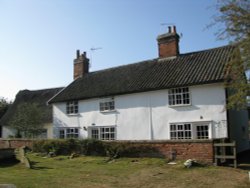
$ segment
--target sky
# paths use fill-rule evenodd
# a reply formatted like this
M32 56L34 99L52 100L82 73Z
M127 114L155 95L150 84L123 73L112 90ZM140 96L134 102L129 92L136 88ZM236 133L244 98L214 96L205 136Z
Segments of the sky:
M0 97L4 97L8 100L14 100L18 91L26 89L33 90L66 86L73 81L73 60L76 56L76 50L86 51L87 55L91 62L90 72L113 67L137 62L158 57L157 41L156 40L157 36L166 32L169 25L175 25L178 33L182 36L179 43L180 49L180 53L184 53L202 50L222 46L228 44L228 41L223 41L217 40L215 34L218 30L218 27L207 28L207 26L213 22L213 16L219 13L215 7L217 0L211 0L94 0L0 0ZM94 48L97 50L90 50Z

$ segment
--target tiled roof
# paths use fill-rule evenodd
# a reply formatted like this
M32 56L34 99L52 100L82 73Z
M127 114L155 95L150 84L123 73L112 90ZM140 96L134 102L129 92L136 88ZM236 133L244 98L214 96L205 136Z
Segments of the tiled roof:
M86 99L100 97L111 96L131 93L148 91L192 85L206 84L208 83L223 82L224 74L224 65L228 62L234 46L225 46L222 47L196 52L184 54L180 54L178 57L172 58L155 59L127 65L107 69L86 74L82 77L75 80L60 93L51 100L50 103L60 102L64 101Z
M42 109L43 115L43 122L46 123L51 123L52 121L52 107L51 105L47 105L47 101L53 97L56 94L64 88L51 88L53 89L33 90L34 91L26 90L22 90L17 93L14 103L12 104L2 118L1 117L0 124L3 125L8 125L8 123L14 115L16 113L18 105L25 103L35 103L39 105Z

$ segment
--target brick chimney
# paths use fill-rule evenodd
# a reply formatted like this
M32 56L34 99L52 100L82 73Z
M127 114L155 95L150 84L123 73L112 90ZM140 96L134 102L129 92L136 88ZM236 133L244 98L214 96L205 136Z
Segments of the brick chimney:
M163 34L158 36L157 38L158 44L158 48L159 58L170 57L174 56L178 56L179 54L179 36L176 32L176 27L174 26L170 27L169 25L168 29L168 33Z
M83 75L88 73L89 71L89 60L86 56L86 52L82 52L84 53L80 55L80 50L77 50L76 53L76 59L74 59L74 80L78 78L83 76Z

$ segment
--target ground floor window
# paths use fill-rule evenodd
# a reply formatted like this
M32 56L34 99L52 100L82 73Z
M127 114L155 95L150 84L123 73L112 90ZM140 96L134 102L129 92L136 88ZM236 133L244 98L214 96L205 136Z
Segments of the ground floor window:
M103 140L115 140L116 138L116 130L114 126L96 127L96 126L94 127L90 127L89 130L89 137L94 139Z
M47 129L42 129L39 135L37 135L37 138L46 139L47 139L47 133L48 135L47 131L48 133Z
M197 125L196 128L196 133L197 139L208 139L209 137L209 126L207 125Z
M171 124L170 127L170 131L171 139L191 139L192 137L191 124Z
M209 123L174 123L170 124L170 139L174 139L172 140L179 139L209 139L211 136L209 132L210 132L210 128Z
M59 130L59 138L63 139L66 138L78 138L79 136L79 129L77 128L63 128Z

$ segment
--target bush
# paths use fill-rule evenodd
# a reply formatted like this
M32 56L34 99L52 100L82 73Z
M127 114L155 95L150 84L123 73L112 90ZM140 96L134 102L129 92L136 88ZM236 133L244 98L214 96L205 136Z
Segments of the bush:
M34 142L33 147L34 152L46 153L53 152L57 155L70 155L71 153L75 153L87 155L100 156L107 156L111 159L121 157L142 157L151 156L149 157L155 156L159 157L160 155L159 151L155 148L150 145L138 143L120 142L105 142L93 139L85 139L81 140L75 139L58 139L54 140L38 140Z
M87 155L105 155L105 150L103 142L97 140L91 139L77 140L79 139L57 139L53 140L38 140L34 142L33 147L33 151L36 152L46 153L53 152L58 155L68 155L72 153L77 153Z
M80 150L80 145L78 140L74 139L67 139L65 140L57 139L55 140L38 140L34 142L33 147L33 151L36 152L46 153L53 152L58 155L65 155L73 153L71 152L76 152Z
M125 157L145 157L160 156L159 151L155 148L151 146L150 145L125 142L108 142L105 147L107 156L112 157L110 158Z
M80 149L81 153L85 155L104 156L106 154L105 151L105 146L103 142L98 140L92 139L83 139L85 140L80 140Z

